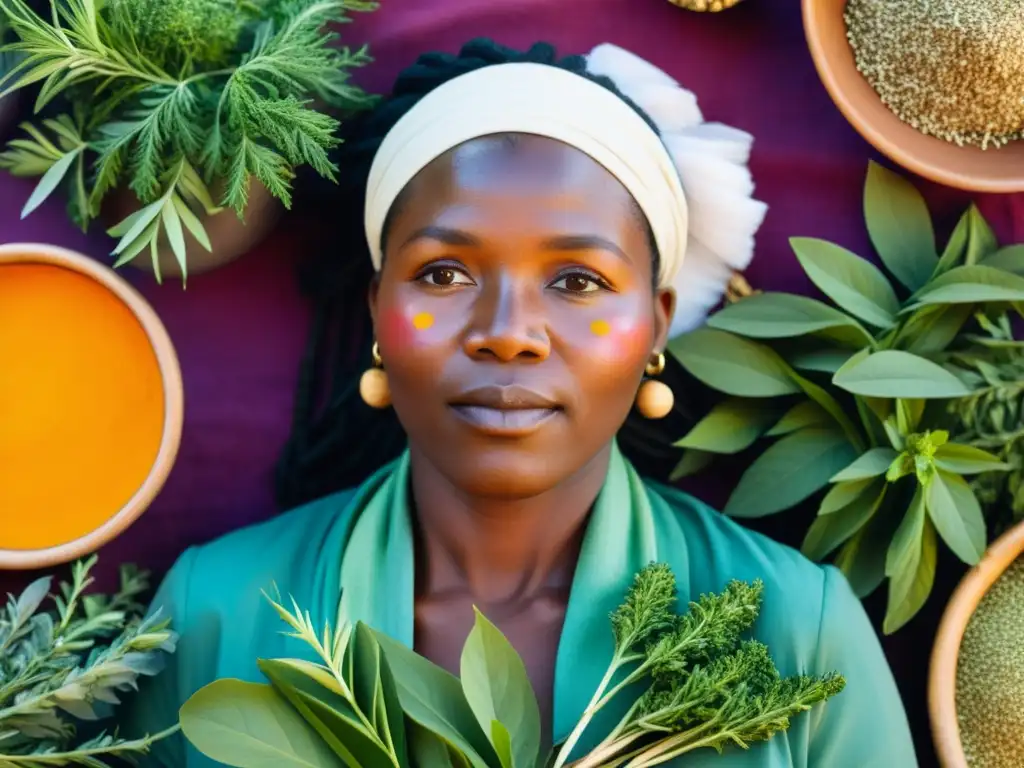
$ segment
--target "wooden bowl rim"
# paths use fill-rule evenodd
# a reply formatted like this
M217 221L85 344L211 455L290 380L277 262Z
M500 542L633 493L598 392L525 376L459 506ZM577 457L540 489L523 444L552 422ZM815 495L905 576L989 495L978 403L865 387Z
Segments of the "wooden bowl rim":
M969 768L962 745L956 707L956 680L959 650L965 630L981 599L1006 570L1024 551L1024 522L1020 522L997 539L987 550L981 561L964 576L948 603L939 626L930 661L928 703L934 744L943 768Z
M815 67L821 80L835 105L855 130L877 150L899 165L926 179L961 190L986 193L1013 193L1024 191L1024 179L997 179L967 175L949 170L933 163L923 161L904 151L887 137L885 133L877 129L847 97L846 93L839 86L834 72L827 62L822 39L819 34L821 13L824 1L845 7L847 0L802 0L802 12L805 37ZM881 99L875 93L875 97L881 104Z
M94 530L74 540L46 548L31 550L13 550L0 548L0 570L15 570L44 568L69 562L95 551L122 533L147 509L162 488L174 464L180 445L183 422L184 400L183 383L179 361L169 334L153 308L134 287L111 269L82 254L62 247L40 243L9 243L0 245L0 265L24 263L48 264L71 270L94 280L109 290L130 309L146 333L156 357L164 391L164 419L160 445L149 474L134 494L119 511Z

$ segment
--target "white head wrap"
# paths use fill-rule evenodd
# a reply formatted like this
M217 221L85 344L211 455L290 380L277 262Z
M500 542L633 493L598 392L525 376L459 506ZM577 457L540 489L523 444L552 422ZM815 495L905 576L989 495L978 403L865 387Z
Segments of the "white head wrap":
M718 124L704 124L694 96L659 69L616 46L602 44L589 55L587 70L607 77L656 123L660 136L623 100L602 86L576 74L549 65L523 62L486 66L450 80L424 96L388 133L373 159L366 196L365 230L375 269L382 264L381 240L385 218L398 195L421 169L447 151L473 138L503 133L526 133L559 140L584 152L616 177L630 193L650 224L660 257L659 286L675 288L678 299L670 334L674 336L696 327L720 298L734 270L744 270L753 256L753 237L763 218L766 206L749 198L754 188L746 164L752 139L748 134Z

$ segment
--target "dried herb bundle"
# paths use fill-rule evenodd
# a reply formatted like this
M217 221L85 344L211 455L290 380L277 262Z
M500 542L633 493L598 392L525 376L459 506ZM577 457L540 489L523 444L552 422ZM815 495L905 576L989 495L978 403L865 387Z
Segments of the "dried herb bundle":
M120 590L115 595L84 594L93 581L88 574L97 558L75 564L71 583L61 583L60 594L52 596L55 611L40 610L53 581L48 577L32 582L17 599L10 595L5 611L0 612L0 765L10 768L80 765L103 768L107 757L130 761L132 756L147 752L151 744L178 729L134 740L123 740L114 733L99 732L87 738L77 738L81 726L110 717L121 692L133 689L139 676L156 674L162 667L164 654L174 652L176 636L158 616L142 620L143 607L135 600L149 588L146 575L127 566L122 569Z
M1000 249L990 228L974 206L964 214L941 255L937 252L931 219L923 198L906 180L874 163L870 165L864 197L866 223L875 248L897 285L871 263L837 245L817 239L795 237L790 242L807 276L836 306L803 296L768 292L738 300L709 318L708 326L674 340L668 348L691 374L728 397L676 444L687 449L675 476L697 472L717 455L739 453L763 437L775 439L745 472L724 510L737 517L758 517L787 510L826 489L802 548L814 560L832 555L862 598L889 579L889 599L883 630L894 633L919 611L933 588L939 538L968 565L979 561L987 544L986 522L968 477L1006 472L1011 466L960 432L950 441L948 406L981 395L979 379L964 376L948 357L990 315L1024 307L1024 249Z
M682 616L676 613L676 581L668 566L652 564L640 572L611 620L616 650L602 683L567 742L550 751L542 745L539 708L522 660L497 628L479 614L463 650L459 679L407 648L359 623L319 632L296 605L291 613L274 600L275 609L297 637L313 648L321 663L287 659L259 661L269 685L221 679L199 690L180 711L185 736L207 757L241 768L283 763L358 768L564 768L650 767L695 750L747 746L788 728L791 718L842 691L846 681L837 674L781 678L764 644L741 639L760 613L761 583L731 582L722 593L701 596ZM597 712L638 685L643 690L611 733L584 756L573 756L574 748Z

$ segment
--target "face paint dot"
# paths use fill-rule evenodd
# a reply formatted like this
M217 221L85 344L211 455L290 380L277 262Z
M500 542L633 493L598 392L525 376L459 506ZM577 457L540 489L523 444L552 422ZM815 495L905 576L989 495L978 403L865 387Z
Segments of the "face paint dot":
M425 330L431 327L434 322L433 316L429 313L422 312L415 315L412 321L414 327L418 330Z
M604 320L596 320L591 323L591 331L598 336L603 336L608 334L611 329L610 324Z

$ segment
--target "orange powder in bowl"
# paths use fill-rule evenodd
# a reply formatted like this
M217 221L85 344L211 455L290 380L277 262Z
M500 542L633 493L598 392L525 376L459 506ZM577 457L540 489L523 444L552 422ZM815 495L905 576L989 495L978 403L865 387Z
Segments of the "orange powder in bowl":
M165 414L165 395L157 355L139 319L112 291L87 275L54 264L0 262L0 548L15 550L43 549L73 541L97 529L125 506L150 474L161 444Z

